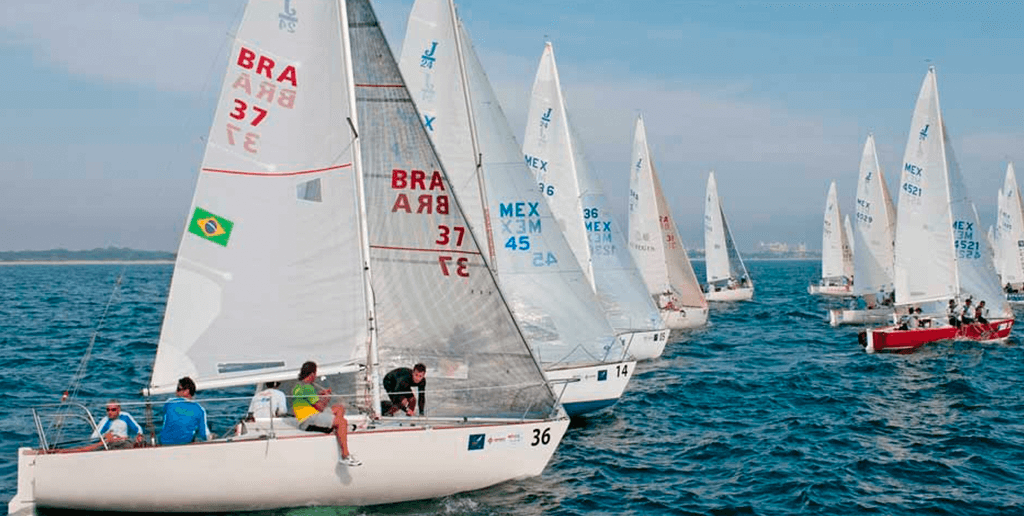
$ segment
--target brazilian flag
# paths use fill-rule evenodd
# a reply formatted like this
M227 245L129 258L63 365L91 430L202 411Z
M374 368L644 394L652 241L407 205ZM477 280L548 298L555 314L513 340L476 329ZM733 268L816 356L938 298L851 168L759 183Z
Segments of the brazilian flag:
M213 214L201 208L197 207L189 224L188 231L205 239L226 247L232 230L233 224L231 221Z

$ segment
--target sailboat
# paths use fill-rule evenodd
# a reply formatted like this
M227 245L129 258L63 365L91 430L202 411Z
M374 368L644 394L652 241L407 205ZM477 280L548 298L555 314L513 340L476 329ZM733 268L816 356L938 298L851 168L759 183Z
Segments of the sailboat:
M842 223L842 216L838 201L836 183L832 180L828 190L823 222L821 278L819 284L813 284L808 287L808 292L813 295L842 296L849 296L852 291L854 273L853 258L849 237Z
M250 423L245 431L200 444L57 453L51 445L18 450L18 492L8 505L12 514L29 514L36 506L103 511L218 512L316 505L369 505L439 497L541 474L569 424L485 262L415 109L371 6L364 0L315 1L249 2L236 34L186 228L181 239L148 393L155 395L174 391L178 377L189 374L201 389L246 385L295 377L304 360L316 360L320 372L358 385L349 402L349 444L365 463L358 468L340 464L335 436L298 430L293 416ZM379 418L381 372L418 361L427 364L432 383L426 418ZM415 464L415 478L396 482L394 473Z
M1007 167L1004 185L999 194L997 222L993 236L997 269L1010 304L1024 303L1024 287L1024 212L1012 162Z
M859 252L854 253L854 274L853 295L864 300L865 308L842 309L838 308L829 310L829 319L832 326L847 324L881 324L892 319L893 309L890 303L893 286L895 211L883 171L878 161L873 135L868 135L863 150L860 164L855 209L855 221L851 235Z
M536 188L543 196L565 234L573 253L593 288L613 329L622 339L628 339L630 352L639 360L656 358L662 354L669 333L629 251L625 239L603 190L591 172L580 141L573 128L561 86L551 42L545 45L534 81L528 113L522 152L534 175Z
M991 259L991 253L973 205L970 200L941 115L935 69L930 67L922 85L916 104L904 157L898 206L895 245L895 299L897 307L921 308L924 316L931 318L931 325L915 328L896 325L872 329L860 335L867 351L910 350L935 341L951 339L981 341L1003 340L1009 336L1014 320ZM972 297L977 304L984 300L989 308L987 323L948 325L945 310L950 299L960 304Z
M753 299L754 286L735 244L719 198L714 172L712 170L708 177L706 196L704 225L705 231L705 251L707 286L705 292L707 301L740 301Z
M520 156L520 150L451 0L416 0L410 14L400 64L428 132L465 209L470 225L488 249L487 260L538 358L570 416L591 412L614 404L625 390L635 363L607 321L586 278Z
M651 157L642 116L638 116L635 126L630 178L629 221L629 247L646 283L648 291L659 307L662 318L670 329L683 329L705 326L708 316L708 305L676 227Z

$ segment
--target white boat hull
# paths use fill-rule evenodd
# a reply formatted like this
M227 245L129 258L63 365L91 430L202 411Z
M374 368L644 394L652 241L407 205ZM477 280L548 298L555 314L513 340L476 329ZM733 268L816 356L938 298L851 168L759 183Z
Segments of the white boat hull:
M545 373L556 395L560 395L560 401L568 416L576 416L595 411L614 405L622 395L635 369L636 361L625 361L616 363L608 363L592 366L545 369Z
M852 290L852 286L848 285L817 285L813 284L808 286L808 293L812 295L818 295L838 297L849 297L853 296Z
M657 330L639 331L626 333L618 335L620 339L626 347L626 351L637 361L654 359L661 356L667 343L669 335L669 328Z
M830 309L828 314L830 326L851 325L884 324L892 321L894 312L893 308L880 308L876 309L848 310L850 309Z
M204 512L261 510L316 505L370 505L440 497L487 487L510 480L540 475L567 429L569 419L565 416L551 420L510 421L482 420L459 424L451 420L401 418L349 433L349 443L354 454L362 460L363 466L351 467L338 464L339 450L334 436L282 428L275 437L251 438L176 446L38 455L36 450L24 447L18 451L18 492L9 505L10 514L30 514L35 506L87 510L120 511ZM396 479L395 472L410 471L422 479L445 479L441 482L409 482Z
M680 310L662 309L660 312L662 319L667 327L671 330L677 330L701 327L707 325L708 315L708 307L686 307Z
M742 287L744 288L726 289L718 290L705 293L705 298L709 301L725 302L732 301L744 301L751 300L754 292L753 287Z

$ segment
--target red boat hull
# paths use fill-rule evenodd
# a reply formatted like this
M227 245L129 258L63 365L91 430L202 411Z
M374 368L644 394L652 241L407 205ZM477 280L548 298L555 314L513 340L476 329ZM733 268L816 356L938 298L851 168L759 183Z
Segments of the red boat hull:
M900 330L898 326L890 326L872 329L865 332L863 343L867 352L886 351L901 351L912 350L929 343L944 340L958 340L989 341L1004 340L1009 336L1014 323L1013 319L993 320L986 324L976 323L959 327L945 326L907 330Z

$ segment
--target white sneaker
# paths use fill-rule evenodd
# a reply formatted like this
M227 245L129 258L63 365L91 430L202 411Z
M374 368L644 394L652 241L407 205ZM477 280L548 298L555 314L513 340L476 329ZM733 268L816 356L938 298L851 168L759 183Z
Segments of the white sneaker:
M339 464L345 465L350 467L354 467L361 466L362 462L355 457L355 456L351 454L347 457L343 457L338 460Z

